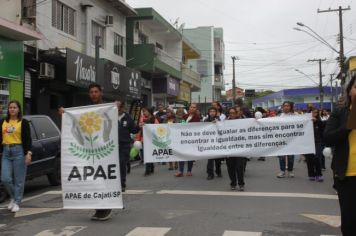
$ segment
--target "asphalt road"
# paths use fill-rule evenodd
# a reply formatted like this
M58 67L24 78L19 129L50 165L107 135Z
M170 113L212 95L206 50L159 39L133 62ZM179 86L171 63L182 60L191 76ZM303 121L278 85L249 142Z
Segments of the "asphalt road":
M340 215L337 197L332 188L332 181L330 168L325 173L325 179L323 183L311 182L307 180L306 163L295 161L295 178L277 179L278 165L278 158L269 158L264 162L254 159L247 163L245 192L231 191L225 163L223 167L223 177L208 181L205 173L206 161L197 162L193 168L193 177L176 178L173 171L168 171L168 165L156 165L154 175L143 177L144 170L142 165L135 167L128 177L128 187L124 197L125 210L115 210L112 218L105 222L90 222L91 210L63 210L61 196L60 187L50 187L45 177L27 182L25 198L20 212L15 215L7 211L5 204L0 205L0 235L37 235L41 236L54 235L86 235L161 236L225 235L223 236L295 235L302 236L341 235L339 227Z

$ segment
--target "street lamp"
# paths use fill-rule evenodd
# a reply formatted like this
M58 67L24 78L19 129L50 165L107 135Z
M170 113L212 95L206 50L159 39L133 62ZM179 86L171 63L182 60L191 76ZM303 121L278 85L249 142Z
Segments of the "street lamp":
M312 81L314 84L319 85L318 83L314 81L311 77L298 69L295 68L295 71L303 75Z
M294 29L294 30L303 32L307 34L315 39L328 47L337 53L339 53L339 51L338 51L333 47L325 40L309 27L305 25L302 25L312 31L315 35L314 35L311 33L305 30L301 29L297 27L292 28ZM303 23L297 23L299 25Z

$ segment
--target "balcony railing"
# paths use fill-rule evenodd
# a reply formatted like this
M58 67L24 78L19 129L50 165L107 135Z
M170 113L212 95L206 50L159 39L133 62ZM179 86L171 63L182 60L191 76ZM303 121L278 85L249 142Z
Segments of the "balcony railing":
M174 58L174 57L170 55L166 52L159 48L155 47L155 53L158 59L177 70L180 71L181 67L181 62Z
M201 77L199 73L193 70L188 66L184 64L182 64L182 68L183 80L184 80L189 83L193 85L197 88L199 89L201 86Z

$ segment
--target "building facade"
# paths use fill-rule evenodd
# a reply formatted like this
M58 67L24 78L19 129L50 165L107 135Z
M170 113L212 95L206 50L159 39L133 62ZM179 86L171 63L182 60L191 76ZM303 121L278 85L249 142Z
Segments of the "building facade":
M281 105L286 101L293 102L295 109L307 109L307 104L313 104L315 107L320 108L320 94L319 87L308 87L310 88L291 89L287 89L262 97L253 100L253 108L260 107L265 109L276 110L280 109ZM341 90L340 87L335 88L325 86L323 87L324 95L323 109L332 110L332 101L336 102L335 98L339 95Z
M10 18L19 18L17 22L44 35L41 41L27 41L24 50L24 101L27 113L42 114L49 114L58 125L60 118L57 114L57 108L61 106L68 107L88 104L87 87L89 83L94 82L99 83L104 89L104 96L106 100L111 101L115 99L140 98L140 74L136 71L126 67L126 49L125 45L126 33L126 17L136 15L135 11L122 0L88 0L84 1L66 0L60 0L40 1L32 0L12 1L0 0L3 3L8 4L11 11L6 13L7 9L0 9L0 13ZM99 59L97 64L95 61L95 39L99 36Z
M36 32L19 25L18 21L15 16L14 18L9 17L9 19L0 18L0 106L2 115L6 114L8 102L12 100L18 100L23 107L24 77L24 45L23 41L28 40L36 40L41 39L41 35Z
M225 89L223 76L225 51L223 35L223 28L215 28L211 26L206 27L201 27L190 29L183 29L183 35L197 47L201 52L201 58L190 61L189 65L201 75L201 90L192 93L192 101L199 103L210 103L215 100L221 100L221 92Z
M169 99L179 96L179 83L182 78L181 67L182 50L181 37L178 31L157 12L151 8L136 8L137 16L127 18L127 65L135 69L140 70L143 78L143 82L142 97L145 105L150 106L155 106L159 104L167 104Z

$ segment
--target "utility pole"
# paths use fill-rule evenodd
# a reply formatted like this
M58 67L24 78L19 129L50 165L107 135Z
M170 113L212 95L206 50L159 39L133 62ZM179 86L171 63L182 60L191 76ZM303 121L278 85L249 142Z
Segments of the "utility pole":
M99 62L100 58L100 38L102 37L98 36L95 36L95 82L98 83L99 75L99 66L100 60Z
M233 102L232 100L233 105L235 105L236 95L236 88L235 73L235 60L239 60L239 58L235 56L230 57L232 58L233 64L233 73L232 88Z
M334 74L330 74L330 79L331 89L330 93L331 91L331 111L333 111L334 105L334 98L333 83L333 78Z
M328 10L320 10L318 9L317 13L334 12L338 12L339 16L339 28L340 32L339 34L340 46L339 57L341 80L341 84L343 84L345 83L345 79L346 73L344 63L345 60L344 55L343 30L343 20L342 15L343 17L343 11L350 10L351 10L350 6L346 7L348 8L342 8L340 5L338 9L333 9L329 8Z
M323 108L324 92L323 90L322 75L323 77L322 72L322 66L321 68L322 61L326 61L326 58L322 59L309 59L308 62L319 62L319 89L320 97L319 95L320 107L321 111Z

